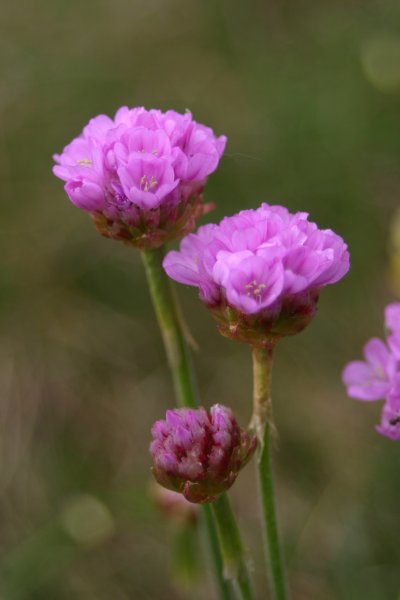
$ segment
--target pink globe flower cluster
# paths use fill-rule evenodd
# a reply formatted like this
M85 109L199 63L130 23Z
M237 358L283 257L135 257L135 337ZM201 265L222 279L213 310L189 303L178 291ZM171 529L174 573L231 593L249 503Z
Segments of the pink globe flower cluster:
M65 182L65 189L72 203L91 214L98 229L104 235L141 248L155 247L192 231L196 221L207 209L202 200L202 192L207 178L217 167L226 143L226 136L216 137L211 129L194 121L190 113L180 114L174 111L147 110L143 107L131 109L122 106L113 119L105 115L100 115L90 120L79 136L66 146L61 154L53 156L57 164L53 169L54 174Z
M240 471L250 459L256 449L256 437L240 428L229 408L216 404L208 412L204 408L194 409L176 409L167 411L165 420L158 421L153 425L152 432L153 440L150 446L150 452L154 461L153 473L156 480L163 486L171 490L182 493L188 501L196 503L212 502L218 495L231 487Z
M164 261L164 268L171 278L182 283L198 287L201 298L217 319L221 333L225 336L258 346L273 347L282 336L298 333L306 326L315 314L320 289L341 279L349 270L349 254L342 238L330 230L320 230L315 223L308 221L308 214L302 212L291 214L285 207L262 204L257 210L245 210L231 217L225 217L219 225L210 224L199 228L196 234L190 234L182 240L179 251L169 251Z
M348 395L353 398L364 401L384 400L380 424L375 428L379 433L393 440L400 440L400 303L396 302L388 305L385 310L385 324L387 331L386 343L377 337L372 339L363 347L365 361L352 361L344 369L342 378L347 390Z

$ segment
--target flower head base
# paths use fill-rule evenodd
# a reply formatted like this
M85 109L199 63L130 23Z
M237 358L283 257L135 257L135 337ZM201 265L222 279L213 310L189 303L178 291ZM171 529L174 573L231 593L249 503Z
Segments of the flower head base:
M348 396L363 401L385 400L381 417L381 424L375 428L381 434L393 440L400 440L400 310L400 303L392 303L385 308L385 324L388 331L387 344L377 338L371 339L364 347L364 361L353 361L347 364L342 375L343 382L347 389Z
M309 222L306 213L290 214L285 207L262 204L259 209L243 211L231 217L224 218L219 225L207 225L182 240L180 250L169 252L164 261L164 267L170 277L182 283L198 287L201 297L216 319L222 335L257 346L273 347L281 337L297 333L306 327L315 314L320 290L323 286L334 283L343 277L349 269L349 256L346 245L340 237L330 230L320 230L315 223Z
M180 114L175 112L123 107L117 111L114 120L102 114L91 120L80 135L64 148L62 154L53 156L57 164L53 169L55 175L65 181L65 189L72 203L91 214L97 228L103 235L140 248L158 247L167 241L180 237L193 229L197 219L209 209L203 202L202 194L207 178L217 167L226 143L226 136L216 137L211 129L195 122L190 113Z
M217 404L212 407L208 413L204 408L194 409L179 409L167 411L165 420L157 421L152 428L153 440L149 448L154 462L152 471L158 483L170 490L182 493L188 501L196 503L205 503L213 501L215 497L232 486L238 474L254 453L257 439L239 427L230 409Z

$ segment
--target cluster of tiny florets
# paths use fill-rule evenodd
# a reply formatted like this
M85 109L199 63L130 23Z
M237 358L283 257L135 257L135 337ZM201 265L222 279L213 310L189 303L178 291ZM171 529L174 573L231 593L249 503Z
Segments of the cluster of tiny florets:
M164 267L169 276L179 282L198 287L201 298L219 321L222 334L256 345L275 341L284 335L296 333L306 326L315 313L319 291L322 287L336 282L346 274L349 268L349 254L342 238L330 230L320 230L316 224L309 221L307 213L291 214L285 207L262 204L257 210L245 210L231 217L225 217L219 225L210 224L199 228L197 233L186 236L181 242L179 251L170 251L164 261ZM251 328L256 335L249 338L248 333Z
M233 484L240 470L252 456L256 446L256 438L240 428L229 408L216 404L208 412L204 408L194 409L176 409L167 411L165 420L156 421L152 429L153 440L150 449L154 464L153 473L157 481L165 487L183 494L188 501L200 503L209 502Z
M225 136L216 137L211 129L194 121L190 113L181 114L174 111L147 110L143 107L131 109L122 106L113 119L105 115L100 115L90 120L79 136L66 146L61 154L53 156L57 164L53 169L55 175L65 181L65 189L72 203L91 214L98 228L103 235L117 239L141 248L158 246L175 237L180 237L194 227L196 220L204 211L202 193L207 177L216 169L226 144Z

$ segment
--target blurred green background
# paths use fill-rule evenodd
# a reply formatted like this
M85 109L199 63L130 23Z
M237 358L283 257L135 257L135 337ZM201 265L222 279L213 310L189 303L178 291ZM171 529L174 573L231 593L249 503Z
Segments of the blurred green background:
M100 600L214 598L211 583L203 576L194 589L185 592L169 580L171 528L148 502L150 425L173 403L173 393L137 252L98 236L86 215L72 206L51 171L53 153L61 150L94 114L113 114L120 105L190 109L198 120L227 135L229 142L219 170L210 178L205 198L218 204L208 221L267 200L309 212L315 221L340 233L351 247L352 271L342 283L323 291L318 317L302 335L283 341L276 353L273 392L280 447L276 459L281 517L294 600L395 600L400 592L399 546L400 446L374 433L380 406L348 400L339 378L345 361L360 356L363 341L382 332L383 306L394 297L388 278L388 231L400 194L400 6L397 0L252 0L69 0L21 0L1 5L0 178L2 188L0 380L0 600ZM204 405L221 402L235 407L243 426L250 417L251 378L248 348L221 338L194 290L179 288L180 297L200 350L195 357ZM231 492L253 560L259 598L266 598L253 472L249 465Z

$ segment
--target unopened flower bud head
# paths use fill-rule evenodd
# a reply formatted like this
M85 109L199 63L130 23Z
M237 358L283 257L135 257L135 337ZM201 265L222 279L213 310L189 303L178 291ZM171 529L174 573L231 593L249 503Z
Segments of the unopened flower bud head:
M226 217L217 225L211 224L199 228L196 234L190 234L182 240L179 251L169 251L164 261L164 268L171 278L182 283L198 287L201 298L217 320L220 332L229 338L260 347L271 348L284 336L296 334L306 327L316 312L320 289L341 279L349 270L349 254L342 238L330 230L320 230L315 223L309 222L307 213L290 214L285 207L262 204L257 210L245 210L231 217Z
M90 213L101 234L139 248L155 248L173 239L181 237L193 229L197 219L209 209L203 202L202 194L207 178L217 167L226 143L225 136L216 137L211 129L194 121L190 113L180 114L171 110L164 113L159 110L121 107L113 119L103 114L91 119L79 136L66 146L61 154L53 156L57 164L53 169L54 174L65 182L65 190L74 205Z
M231 487L240 471L250 459L256 449L256 437L240 428L230 409L218 404L207 411L203 408L195 409L176 409L167 411L165 420L156 421L152 429L153 440L150 446L150 451L154 465L152 471L156 480L163 486L171 490L182 493L188 501L196 503L212 502L218 495Z

